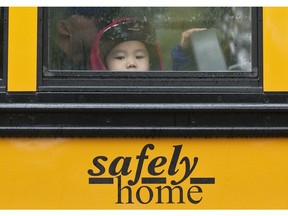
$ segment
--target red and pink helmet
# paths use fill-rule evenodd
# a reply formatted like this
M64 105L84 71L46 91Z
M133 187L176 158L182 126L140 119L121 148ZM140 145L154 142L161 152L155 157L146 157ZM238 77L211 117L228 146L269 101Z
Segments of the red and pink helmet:
M163 66L162 59L159 46L156 42L156 35L154 30L148 22L143 21L139 21L133 18L123 18L113 22L107 26L100 30L93 42L90 57L91 70L107 70L105 61L108 54L115 46L121 42L126 41L136 40L140 41L144 43L149 53L150 70L162 70Z

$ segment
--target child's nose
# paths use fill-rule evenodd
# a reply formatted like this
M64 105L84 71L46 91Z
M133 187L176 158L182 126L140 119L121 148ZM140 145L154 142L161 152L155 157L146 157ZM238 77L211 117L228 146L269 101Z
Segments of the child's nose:
M131 58L128 58L127 65L128 70L130 68L136 68L137 67L135 59Z

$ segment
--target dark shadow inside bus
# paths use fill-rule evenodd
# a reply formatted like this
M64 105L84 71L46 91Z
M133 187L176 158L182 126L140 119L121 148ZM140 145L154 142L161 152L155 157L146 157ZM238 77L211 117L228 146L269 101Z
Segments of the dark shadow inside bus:
M8 21L8 7L0 7L0 89L4 91L6 90L7 84L7 73L8 55L8 24L7 19Z
M4 26L3 22L4 24L3 12L3 8L0 8L0 77L2 80L3 76L3 66L4 58L3 60L4 54L3 56L4 50L3 46L4 42Z

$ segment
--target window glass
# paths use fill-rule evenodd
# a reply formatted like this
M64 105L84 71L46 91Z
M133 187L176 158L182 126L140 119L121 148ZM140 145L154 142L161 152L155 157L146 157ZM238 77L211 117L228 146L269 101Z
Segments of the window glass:
M149 71L158 71L163 70L167 72L183 71L228 72L252 72L252 8L222 7L198 7L194 8L184 7L151 7L140 8L136 7L98 8L48 8L48 49L44 61L44 76L53 71L71 72L88 71Z
M3 8L0 7L0 78L3 78L3 60L4 62L3 55L4 50L3 47L4 43L3 28L4 28L3 21L4 23L3 19L4 21L3 16Z

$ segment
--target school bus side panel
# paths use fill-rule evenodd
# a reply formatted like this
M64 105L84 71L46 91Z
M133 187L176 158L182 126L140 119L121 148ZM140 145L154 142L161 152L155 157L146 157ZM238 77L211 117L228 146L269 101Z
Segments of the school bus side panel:
M286 22L288 14L288 7L269 7L267 8L263 8L263 57L264 67L263 71L264 77L264 91L269 92L277 92L282 91L287 92L288 88L287 83L288 78L287 69L287 63L288 55L287 51L288 43L288 29L286 28L287 24Z
M36 91L36 82L37 74L36 76L37 62L37 7L9 7L8 44L8 91L12 92L31 91Z
M0 170L1 174L0 185L0 208L9 209L132 209L146 208L155 209L251 209L283 209L288 207L287 189L286 185L288 180L288 166L287 162L288 150L287 139L163 139L48 139L21 138L17 139L0 139ZM165 179L166 183L143 183L143 178L161 178ZM113 178L113 183L95 184L95 178ZM191 183L191 178L204 178L209 180L205 183ZM168 187L173 188L177 185L169 199ZM139 182L135 181L138 169ZM129 180L133 181L136 185L129 185ZM173 180L179 183L175 185L171 184Z

